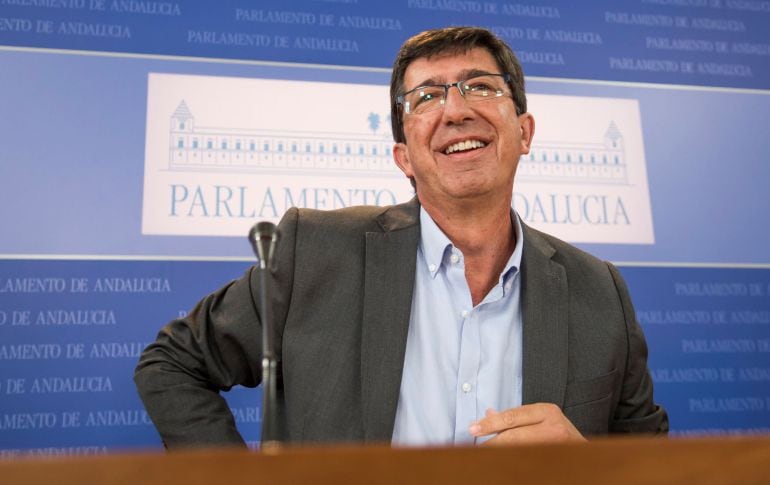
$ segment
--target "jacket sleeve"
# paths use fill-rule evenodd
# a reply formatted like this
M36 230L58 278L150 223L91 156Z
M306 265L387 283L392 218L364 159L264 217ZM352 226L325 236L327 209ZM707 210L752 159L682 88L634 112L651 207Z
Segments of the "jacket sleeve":
M620 300L626 323L628 339L628 352L620 399L610 425L610 431L614 433L637 433L666 434L669 428L668 417L664 408L656 404L653 399L653 383L647 367L648 348L641 328L637 321L635 311L632 304L627 287L620 273L613 265L608 263Z
M260 383L262 339L258 304L259 286L259 271L253 266L240 278L201 300L186 317L172 321L160 331L155 342L149 345L142 354L135 371L134 380L147 411L167 448L225 446L246 446L236 427L234 418L220 391L226 391L237 385L253 387ZM280 360L281 334L287 311L293 274L293 250L297 219L297 210L288 211L279 226L281 240L277 248L271 275L270 303L275 326L276 351Z

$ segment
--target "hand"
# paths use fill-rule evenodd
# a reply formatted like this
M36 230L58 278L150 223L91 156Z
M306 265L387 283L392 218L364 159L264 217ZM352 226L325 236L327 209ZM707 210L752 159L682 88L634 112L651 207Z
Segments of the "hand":
M560 442L580 442L586 440L556 405L548 403L535 403L499 412L492 409L486 410L485 417L470 425L469 432L475 437L479 437L494 434L496 435L482 444L487 445L497 445Z

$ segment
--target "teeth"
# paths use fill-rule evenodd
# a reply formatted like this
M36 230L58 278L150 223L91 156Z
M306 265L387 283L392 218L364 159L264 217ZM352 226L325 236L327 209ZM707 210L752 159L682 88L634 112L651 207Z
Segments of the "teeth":
M455 152L468 150L485 147L487 145L483 142L478 140L466 140L450 145L445 151L446 154L450 154Z

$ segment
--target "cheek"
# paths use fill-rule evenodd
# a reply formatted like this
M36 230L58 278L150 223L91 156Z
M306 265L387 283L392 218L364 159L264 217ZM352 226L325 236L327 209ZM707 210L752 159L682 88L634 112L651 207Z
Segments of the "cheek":
M518 151L520 146L521 134L518 125L514 126L510 125L501 132L501 137L500 150L509 153L513 151Z
M499 137L502 142L503 148L509 149L509 144L516 144L517 146L521 139L521 127L515 114L506 105L500 105L497 110L497 119L493 122L497 129Z
M419 117L409 118L404 122L404 132L407 145L412 152L418 152L428 150L430 146L430 142L436 123L427 116L423 115Z

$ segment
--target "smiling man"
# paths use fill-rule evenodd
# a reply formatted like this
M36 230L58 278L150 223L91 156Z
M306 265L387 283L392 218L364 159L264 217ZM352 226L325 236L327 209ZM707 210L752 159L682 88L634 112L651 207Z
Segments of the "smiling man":
M271 273L272 301L279 366L280 435L286 441L345 442L358 441L416 445L441 444L496 444L573 440L615 432L664 434L669 427L666 412L655 404L646 363L647 349L624 283L615 268L563 242L525 226L510 207L519 156L528 153L535 130L534 117L527 112L522 69L509 47L485 29L456 27L419 33L403 45L394 64L391 93L395 162L414 185L417 196L409 203L388 207L361 207L325 212L291 208L280 223L282 237ZM141 357L135 378L145 404L168 447L244 443L219 392L235 385L259 385L261 353L257 273L253 270L200 302L185 318L169 323Z

